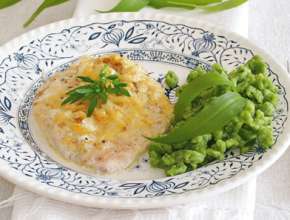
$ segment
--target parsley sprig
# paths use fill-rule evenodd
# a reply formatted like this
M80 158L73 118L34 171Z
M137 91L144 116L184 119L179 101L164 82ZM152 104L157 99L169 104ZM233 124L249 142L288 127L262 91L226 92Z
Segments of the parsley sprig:
M90 102L87 111L87 117L90 117L98 104L106 103L108 99L108 95L111 94L129 96L131 95L125 87L127 87L127 83L121 82L117 74L110 74L109 66L105 65L102 69L99 74L99 80L94 80L89 77L83 76L77 76L80 80L86 83L86 84L75 88L67 93L68 97L63 100L62 105L67 104L71 104L77 102L77 101L82 102Z

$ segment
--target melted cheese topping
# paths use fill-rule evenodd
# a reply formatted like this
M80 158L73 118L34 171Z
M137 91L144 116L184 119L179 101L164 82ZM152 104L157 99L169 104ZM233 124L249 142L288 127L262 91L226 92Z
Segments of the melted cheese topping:
M110 172L125 168L134 160L136 155L145 150L148 142L143 136L155 136L165 131L172 116L172 107L159 84L147 76L145 71L139 66L128 60L117 55L109 55L98 58L86 57L81 59L78 63L74 64L66 71L57 73L46 82L39 90L33 106L33 115L38 123L39 127L45 132L49 143L67 159L72 160L82 166L92 167L93 169L106 172ZM68 91L83 84L76 76L87 76L93 79L98 79L98 74L105 64L110 66L111 73L118 74L121 81L128 84L127 88L131 96L129 97L110 94L107 103L103 104L95 109L91 117L87 118L86 113L88 106L86 102L61 105Z

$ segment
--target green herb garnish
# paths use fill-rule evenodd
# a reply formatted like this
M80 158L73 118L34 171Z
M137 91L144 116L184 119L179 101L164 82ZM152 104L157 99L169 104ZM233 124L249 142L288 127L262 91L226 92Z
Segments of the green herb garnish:
M87 110L87 116L90 117L97 105L102 103L106 103L108 99L108 95L111 94L119 95L130 96L130 93L125 88L127 85L127 83L121 82L117 74L110 74L109 66L105 65L99 74L99 80L94 80L89 77L81 76L77 76L80 80L86 83L86 84L78 87L72 90L67 93L68 97L62 101L62 105L67 104L72 104L78 101L83 102L85 101L90 103Z
M203 9L209 12L214 12L218 11L227 10L238 6L248 1L246 0L227 0L229 1L225 1L219 4L213 5L211 5L203 7Z
M189 9L193 9L201 5L208 5L210 4L222 2L222 0L151 0L149 4L149 6L153 7L158 9L166 7L176 7Z

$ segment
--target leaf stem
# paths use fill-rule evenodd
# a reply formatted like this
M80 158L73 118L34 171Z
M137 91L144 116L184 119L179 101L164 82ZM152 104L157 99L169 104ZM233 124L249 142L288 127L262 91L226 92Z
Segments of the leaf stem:
M35 19L45 8L43 5L45 4L43 2L31 16L23 25L23 27L26 27L30 25Z

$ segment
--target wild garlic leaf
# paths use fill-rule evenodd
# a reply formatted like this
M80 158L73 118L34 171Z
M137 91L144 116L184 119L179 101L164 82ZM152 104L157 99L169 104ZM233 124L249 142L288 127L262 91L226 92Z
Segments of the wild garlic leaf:
M96 10L99 12L104 12L102 13L109 12L134 12L138 11L142 9L149 4L149 0L120 0L120 2L115 6L111 9L107 11L100 11Z
M70 0L44 0L43 2L32 15L24 24L23 26L26 27L32 23L38 15L44 11L46 9L50 7L62 4Z
M122 95L124 95L130 97L130 93L128 92L129 91L123 88L119 88L121 96Z
M174 109L175 121L177 122L181 120L186 108L191 105L190 104L201 92L213 87L220 85L227 85L231 86L232 82L219 74L214 72L210 72L206 74L199 77L198 77L191 82L183 86L180 93L177 103L175 105Z
M225 1L219 4L213 5L211 5L203 7L201 8L209 12L214 12L218 11L227 10L241 5L247 2L249 0L228 0L226 1Z
M105 93L99 93L99 97L101 98L104 103L106 103L108 99L108 97L107 93L103 92Z
M194 2L194 4L199 5L206 5L216 3L222 2L224 0L187 0L190 1ZM182 2L184 0L180 1Z
M243 109L246 103L246 99L241 96L237 93L232 92L228 92L221 96L215 98L204 106L202 110L176 126L166 134L159 136L160 137L148 138L152 141L160 143L170 144L181 143L183 142L201 135L208 134L212 132L216 131L222 128L237 116Z
M93 93L95 92L94 88L93 88L87 87L89 88L81 88L76 90L75 92L80 94L84 94Z
M121 83L121 81L118 85L118 87L125 87L129 85L126 83Z
M159 9L165 7L180 7L189 9L193 9L197 6L202 5L206 5L214 3L222 2L222 0L151 0L148 5L155 8Z
M191 0L186 1L185 4L182 0L183 4L180 4L180 1L176 0L151 0L148 5L154 8L158 9L166 7L182 7L186 8L191 9L195 8L196 5L191 2Z
M113 80L117 79L119 77L115 74L113 75L111 75L107 77L108 79Z
M13 5L21 1L22 0L1 0L0 3L0 9L2 9Z
M217 11L229 9L240 5L247 1L248 0L224 0L226 1L220 0L120 0L120 2L114 7L110 10L106 11L97 11L100 12L134 12L138 11L142 9L147 5L154 8L158 9L166 7L173 7L191 9L197 8L206 10L207 11Z
M76 92L76 90L83 89L85 89L89 87L89 85L83 85L85 86L81 86L73 89L67 92L68 95L69 93L69 95Z

